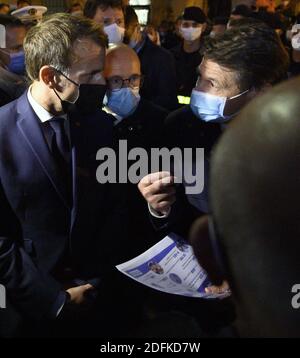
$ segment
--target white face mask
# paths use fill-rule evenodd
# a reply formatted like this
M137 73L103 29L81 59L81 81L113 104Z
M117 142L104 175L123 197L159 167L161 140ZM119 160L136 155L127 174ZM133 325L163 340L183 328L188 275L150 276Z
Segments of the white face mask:
M123 42L124 35L125 33L125 29L121 27L114 23L108 26L105 26L104 29L105 32L108 36L109 44L119 44Z
M193 27L185 28L181 27L180 30L182 37L187 41L194 41L201 37L202 31L202 27L194 28Z
M108 91L107 96L107 106L113 113L117 114L120 118L125 118L131 115L137 108L140 101L139 87L132 88L130 87L124 87L119 90L113 91Z
M292 37L292 31L291 30L287 30L286 33L286 39L289 41L291 41Z
M224 111L227 101L230 100L235 99L249 92L249 90L245 91L238 95L230 98L217 96L209 94L205 92L198 91L194 89L192 92L190 106L194 114L200 119L207 122L211 121L220 123L225 122L229 120L238 113L228 116L224 116Z
M299 51L300 51L300 33L296 34L296 35L292 37L292 46L294 50Z

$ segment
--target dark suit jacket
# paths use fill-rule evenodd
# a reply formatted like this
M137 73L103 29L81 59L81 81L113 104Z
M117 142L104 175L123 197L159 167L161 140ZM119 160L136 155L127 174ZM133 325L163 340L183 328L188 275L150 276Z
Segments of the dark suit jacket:
M95 116L89 116L81 119L79 115L71 120L71 135L73 142L72 152L73 172L73 203L72 208L68 202L63 183L52 156L44 138L40 122L31 107L25 93L22 97L0 109L0 282L6 286L9 298L13 304L22 314L34 319L39 319L48 315L54 302L62 288L59 282L54 279L52 275L67 251L71 258L79 276L87 278L100 274L101 269L97 264L97 255L100 245L96 239L100 236L99 217L105 224L110 202L106 197L109 193L101 185L97 185L95 173L97 150L104 146L110 146L112 137L112 122L102 111Z
M134 148L142 148L146 150L150 158L151 152L151 148L161 148L164 146L163 141L163 135L164 121L168 114L166 110L142 98L137 108L129 117L125 118L114 127L114 141L118 152L119 140L127 140L128 151ZM132 258L140 254L158 241L160 237L156 232L149 218L149 212L147 204L138 189L137 185L129 183L123 185L123 193L126 193L128 199L126 203L127 218L126 223L127 227L126 232L123 232L123 236L128 238L123 242L127 245L121 250L122 256L119 260L121 262ZM148 167L149 173L151 172L151 166ZM129 166L133 163L129 161Z
M146 99L160 106L169 110L173 110L178 107L176 88L176 71L174 58L170 52L156 45L147 38L143 47L138 53L141 63L141 67L142 73L145 77L144 83L141 89L141 96Z

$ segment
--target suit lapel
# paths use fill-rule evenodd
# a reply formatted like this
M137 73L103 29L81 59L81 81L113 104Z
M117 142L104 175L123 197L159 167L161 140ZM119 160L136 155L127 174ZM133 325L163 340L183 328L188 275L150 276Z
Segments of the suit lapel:
M53 157L46 142L40 125L39 120L30 105L27 98L27 91L18 101L18 115L17 124L28 145L55 189L63 202L68 209L70 209L70 205L68 202L63 180L59 174Z

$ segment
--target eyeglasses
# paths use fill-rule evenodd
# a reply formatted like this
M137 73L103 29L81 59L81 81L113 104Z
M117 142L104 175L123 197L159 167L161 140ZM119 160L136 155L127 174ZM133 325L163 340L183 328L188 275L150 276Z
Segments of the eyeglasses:
M123 85L127 82L128 83L130 87L134 88L135 87L141 87L143 83L144 77L145 76L135 74L126 79L121 78L123 77L118 76L114 76L107 79L108 86L110 90L119 90L125 86Z

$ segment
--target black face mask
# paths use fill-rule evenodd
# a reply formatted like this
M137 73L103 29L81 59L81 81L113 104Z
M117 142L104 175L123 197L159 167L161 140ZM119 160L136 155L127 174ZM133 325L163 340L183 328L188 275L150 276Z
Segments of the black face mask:
M103 107L103 102L107 89L107 85L93 84L81 84L79 88L79 99L75 102L74 106L81 112L85 114L90 114L95 112Z
M84 114L91 114L95 112L103 107L103 101L107 90L107 86L102 84L79 84L69 78L61 72L59 71L64 77L79 88L79 96L75 103L72 103L61 99L57 92L54 90L61 102L64 113L70 113L68 112L78 111Z

